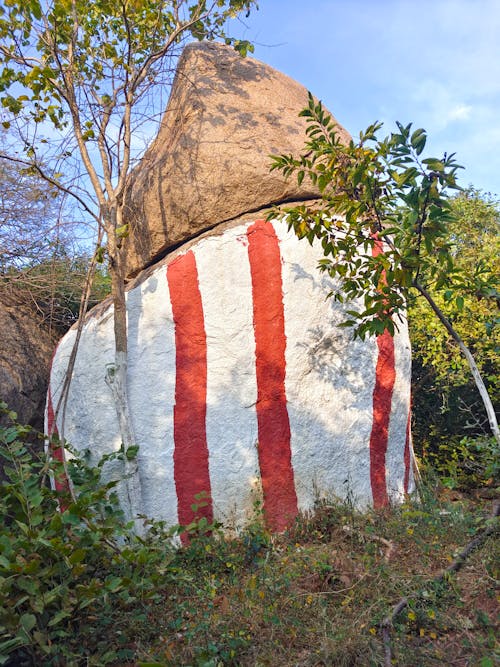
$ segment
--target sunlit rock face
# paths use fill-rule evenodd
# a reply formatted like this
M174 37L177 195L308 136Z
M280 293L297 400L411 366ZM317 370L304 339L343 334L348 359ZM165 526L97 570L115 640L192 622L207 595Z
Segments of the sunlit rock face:
M350 330L338 327L350 305L342 305L326 297L337 286L316 268L322 250L297 239L284 222L249 219L229 224L176 250L137 278L127 292L129 363L129 397L139 456L142 513L171 523L187 525L194 516L192 506L201 493L206 499L200 513L229 527L241 527L251 514L255 500L261 499L268 524L276 532L288 526L299 510L310 510L320 498L347 498L360 507L400 501L413 486L408 428L410 393L410 349L406 323L399 322L397 335L353 342ZM53 363L47 411L47 431L56 427L77 450L90 448L94 459L121 446L112 394L104 381L106 368L114 362L113 307L108 301L93 310L84 327L65 409L65 424L53 420L76 331L72 329L59 344Z
M295 179L286 180L279 171L270 172L270 154L298 154L303 148L307 123L298 113L307 106L308 92L303 86L269 66L251 58L243 58L231 48L221 44L201 42L188 45L180 58L171 94L158 136L130 177L126 195L126 217L130 232L127 241L127 264L129 276L133 276L159 258L170 248L222 223L278 203L319 197L319 190L306 180L300 186ZM346 142L350 135L338 125L339 136Z

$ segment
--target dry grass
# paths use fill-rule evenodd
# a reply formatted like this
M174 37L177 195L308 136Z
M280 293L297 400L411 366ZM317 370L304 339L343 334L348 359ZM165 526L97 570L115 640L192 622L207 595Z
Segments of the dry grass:
M409 606L397 617L392 635L395 664L408 666L443 665L493 667L499 657L495 636L498 608L498 543L491 536L458 573L437 584L431 580L449 565L455 554L486 524L490 504L465 499L441 501L433 499L363 516L340 504L323 505L310 517L302 517L287 534L270 538L257 520L238 540L228 540L219 535L198 538L178 554L178 582L164 591L164 602L151 622L157 624L157 640L151 645L137 645L137 656L145 663L215 667L220 665L316 667L322 665L383 665L383 648L378 625L401 595L409 597Z

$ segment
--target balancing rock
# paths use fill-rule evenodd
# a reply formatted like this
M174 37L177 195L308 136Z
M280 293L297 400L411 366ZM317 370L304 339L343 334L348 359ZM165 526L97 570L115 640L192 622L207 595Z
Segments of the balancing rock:
M299 186L295 179L286 180L279 171L270 172L270 154L299 154L305 142L306 120L298 115L308 102L308 92L303 86L269 66L251 58L243 58L230 47L214 42L188 44L180 58L167 108L158 135L129 179L126 197L126 219L129 224L129 236L126 243L128 275L135 276L142 269L163 256L168 249L222 223L276 204L319 197L318 189L305 181ZM338 131L343 140L349 141L349 134L339 126Z

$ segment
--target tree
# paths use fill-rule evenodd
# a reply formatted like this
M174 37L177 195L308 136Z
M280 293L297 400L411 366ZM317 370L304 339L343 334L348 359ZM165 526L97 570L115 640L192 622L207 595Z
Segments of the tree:
M488 425L478 407L479 398L464 358L447 333L436 319L425 300L415 298L409 302L408 313L413 354L414 433L416 442L429 454L438 455L441 448L448 453L462 449L462 441L482 443L489 432ZM492 287L490 292L466 290L462 310L457 309L452 301L447 301L445 292L432 292L433 297L474 356L494 405L500 405L500 378L498 372L500 333L498 313L499 298L496 288L500 274L500 209L498 203L490 196L469 188L449 200L454 218L448 225L454 262L466 276L473 276L479 265Z
M342 144L330 116L310 94L308 107L300 113L308 122L307 139L302 156L273 156L272 169L279 169L287 176L295 174L300 183L306 176L321 189L322 201L318 207L301 206L284 209L285 218L300 238L319 239L325 256L320 262L320 268L339 280L339 289L332 296L340 302L362 299L363 308L348 310L350 319L342 324L354 327L355 335L363 338L369 334L380 335L386 330L393 334L409 300L418 295L422 297L466 358L486 409L491 430L500 445L500 434L493 406L474 358L430 292L443 294L444 301L459 310L463 309L465 295L469 293L490 297L497 293L492 274L479 262L469 275L458 266L454 256L454 240L447 230L454 217L447 191L457 189L456 172L460 168L452 155L445 154L442 159L421 157L426 143L426 131L397 123L397 131L380 140L377 135L383 124L377 122L360 134L359 141Z
M58 190L38 176L26 174L20 166L8 160L0 160L0 292L12 293L17 300L25 301L34 305L43 323L63 334L78 318L80 300L90 260L88 252L82 251L77 242L79 224L69 217L63 217L63 202ZM109 293L107 273L101 268L94 278L89 305L95 305Z
M138 154L135 148L141 127L154 120L152 85L168 81L172 71L172 61L182 40L222 38L245 55L250 43L226 37L225 22L256 6L255 0L101 0L89 3L83 0L9 0L0 9L0 93L2 106L14 117L16 126L23 136L24 155L15 159L58 189L72 196L105 234L107 254L114 306L115 364L107 372L107 381L113 395L125 454L127 485L132 517L137 513L140 489L128 456L135 444L127 396L127 337L123 240L129 232L123 203L127 177ZM50 129L52 135L59 132L64 138L54 150L54 142L41 136ZM79 159L79 171L72 163L76 155ZM77 177L82 171L86 180Z
M12 267L21 268L51 257L54 245L63 240L63 230L59 224L57 192L43 180L23 173L20 167L6 160L0 160L0 274L4 275Z

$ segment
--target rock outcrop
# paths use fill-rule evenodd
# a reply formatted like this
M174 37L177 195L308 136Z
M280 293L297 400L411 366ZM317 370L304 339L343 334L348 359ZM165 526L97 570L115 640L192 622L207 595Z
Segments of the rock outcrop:
M299 511L310 509L319 497L348 497L360 507L401 500L413 484L408 436L410 376L410 351L407 330L403 325L394 339L387 335L375 339L351 341L351 333L337 326L346 316L343 306L325 296L336 286L316 269L321 251L296 238L283 222L248 221L194 242L188 250L178 251L147 271L128 292L129 397L139 452L142 512L173 524L189 524L194 515L191 507L200 493L206 494L205 515L226 525L241 526L251 514L254 500L261 497L270 527L281 531ZM77 449L91 447L96 458L121 446L114 405L104 378L106 367L114 362L112 305L103 303L91 314L83 330L66 411L65 436ZM76 331L71 330L57 348L51 378L51 401L56 404Z
M1 290L0 298L0 399L7 403L8 407L16 412L20 423L28 424L41 431L43 430L43 418L51 359L57 337L42 326L39 318L32 307L16 294L15 290Z
M188 44L180 59L169 101L158 136L131 177L126 198L127 209L126 216L130 230L127 242L129 276L133 276L172 247L223 222L290 200L305 200L319 196L318 190L305 180L299 187L295 179L285 180L280 172L269 172L270 154L299 153L304 146L306 121L297 114L307 106L308 94L304 87L269 66L250 58L242 58L230 47L213 42ZM339 126L339 134L348 141L348 133Z

